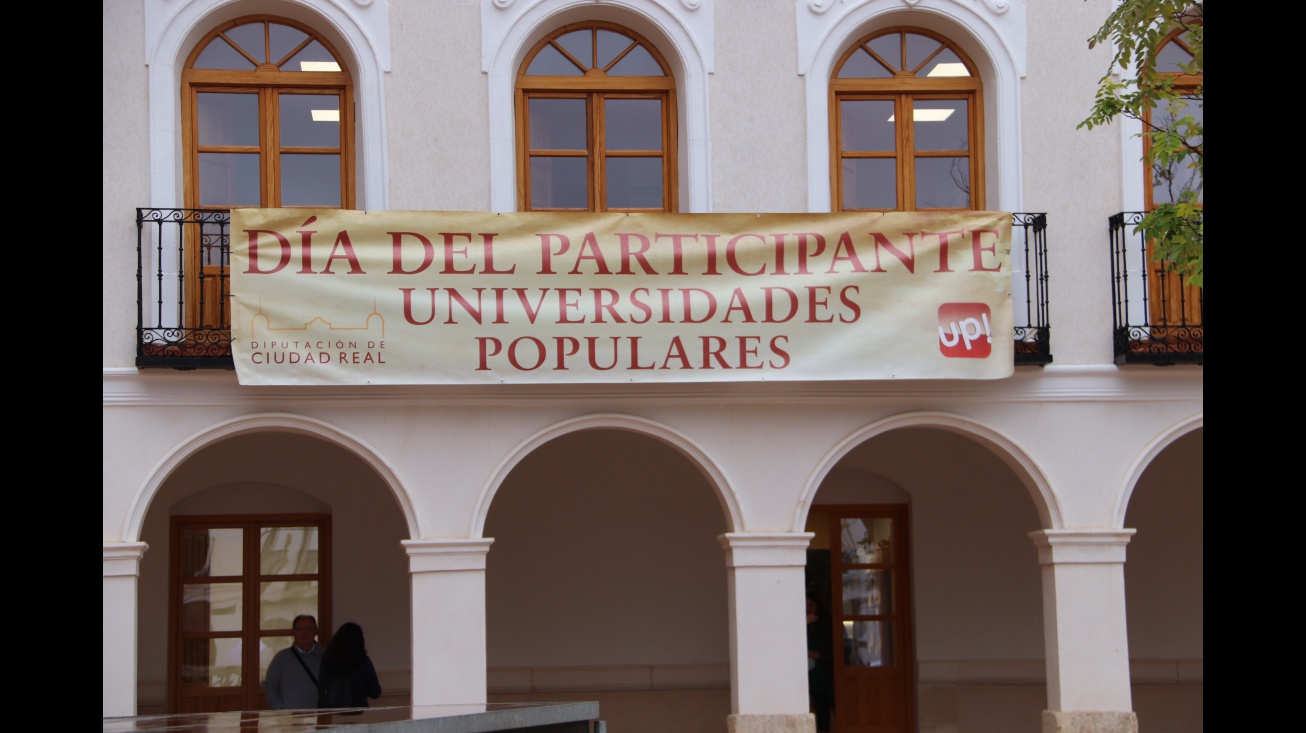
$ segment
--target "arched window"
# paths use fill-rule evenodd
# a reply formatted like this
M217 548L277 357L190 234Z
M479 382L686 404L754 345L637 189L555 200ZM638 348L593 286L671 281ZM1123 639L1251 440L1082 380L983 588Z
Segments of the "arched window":
M832 203L835 211L979 210L984 208L983 130L982 86L975 66L960 48L926 29L889 28L860 39L837 61L830 84Z
M565 26L539 42L522 62L516 86L519 209L526 211L673 211L677 210L675 82L664 59L648 41L624 27L602 22L586 22Z
M1162 77L1174 82L1173 90L1181 96L1174 104L1146 110L1144 114L1144 132L1157 128L1172 129L1176 120L1189 115L1199 126L1203 120L1203 110L1201 97L1202 75L1188 73L1194 56L1183 36L1182 30L1177 30L1168 37L1155 56L1155 67ZM1191 154L1187 159L1174 162L1168 166L1158 163L1147 167L1145 193L1147 210L1151 210L1160 204L1177 203L1185 193L1191 192L1201 204L1203 183L1199 167L1193 166ZM1198 138L1189 142L1200 146L1202 140ZM1145 146L1150 147L1150 138L1145 138Z
M1187 144L1201 149L1202 139L1196 131L1181 129L1175 122L1189 116L1198 127L1203 123L1202 85L1203 75L1191 73L1194 56L1186 40L1184 29L1177 29L1163 42L1152 61L1162 79L1170 81L1178 98L1172 102L1143 111L1143 133L1159 129L1170 130L1183 135ZM1150 323L1184 326L1200 326L1203 322L1203 294L1201 289L1187 285L1177 273L1169 270L1166 263L1152 258L1153 240L1148 240L1148 297ZM1188 153L1166 161L1156 160L1145 166L1144 196L1146 209L1151 211L1159 206L1190 200L1200 206L1203 202L1203 178L1197 158L1199 153L1190 147ZM1145 160L1151 160L1152 139L1144 135ZM1153 327L1150 336L1158 338L1168 334L1165 329Z
M354 204L353 101L351 77L332 46L312 29L294 21L266 16L249 16L227 22L207 34L188 57L182 76L182 117L186 207L214 212L237 207L284 207L305 206L353 208ZM194 326L228 328L225 250L219 237L204 232L186 247L187 322Z

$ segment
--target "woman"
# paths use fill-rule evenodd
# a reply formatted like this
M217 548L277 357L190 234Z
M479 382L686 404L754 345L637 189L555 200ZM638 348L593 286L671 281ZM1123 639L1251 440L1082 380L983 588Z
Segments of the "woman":
M340 626L331 640L321 662L319 708L369 707L368 698L378 698L382 691L374 666L366 652L363 631L357 623L347 622Z
M816 716L816 730L823 733L830 730L830 720L833 701L833 643L831 633L831 620L824 611L823 606L814 596L808 595L806 602L808 665L808 682L810 709Z

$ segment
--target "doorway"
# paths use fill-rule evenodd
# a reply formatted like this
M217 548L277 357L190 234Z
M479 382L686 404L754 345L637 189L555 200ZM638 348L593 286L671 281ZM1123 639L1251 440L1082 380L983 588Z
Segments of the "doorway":
M274 654L292 643L291 621L299 614L315 615L321 629L330 630L330 516L321 514L296 515L178 516L172 518L171 553L173 567L169 609L168 710L179 713L253 710L267 708L262 682Z
M915 730L914 661L907 506L903 504L814 506L807 517L807 530L815 534L809 549L806 576L808 594L826 607L833 650L833 694L830 721L832 733L904 733Z

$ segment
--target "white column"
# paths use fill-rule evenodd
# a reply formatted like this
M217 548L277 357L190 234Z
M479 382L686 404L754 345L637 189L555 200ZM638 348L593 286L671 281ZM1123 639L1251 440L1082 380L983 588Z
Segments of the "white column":
M727 533L719 538L726 550L727 559L731 674L731 713L727 723L729 733L806 733L815 730L815 718L809 711L807 684L804 566L812 533Z
M1043 733L1137 733L1137 719L1132 710L1124 582L1125 547L1135 530L1047 530L1029 533L1038 548L1042 574L1048 709L1043 713Z
M137 590L140 561L148 547L145 542L103 544L102 647L102 697L103 717L136 716L137 694Z
M487 675L485 579L486 558L492 539L408 540L401 542L409 556L412 593L412 705L454 704L484 704L487 700Z

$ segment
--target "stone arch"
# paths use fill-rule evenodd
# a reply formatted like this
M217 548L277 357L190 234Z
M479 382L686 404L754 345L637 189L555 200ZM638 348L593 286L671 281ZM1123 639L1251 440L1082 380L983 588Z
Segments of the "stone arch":
M1203 415L1196 415L1174 424L1164 430L1146 445L1131 464L1117 496L1112 514L1114 528L1123 528L1127 511L1132 494L1143 474L1160 453L1180 438L1203 427Z
M491 208L496 211L516 210L516 117L514 113L514 83L519 65L535 43L557 27L581 20L605 20L627 26L652 42L671 66L676 83L680 158L678 163L683 212L711 212L708 128L707 75L713 72L713 29L711 8L702 8L702 0L675 2L637 2L633 0L612 0L600 4L575 0L544 0L534 3L495 0L482 4L482 70L488 77Z
M421 537L417 516L408 493L392 467L364 442L333 426L315 419L291 414L269 413L237 417L208 427L178 443L152 469L133 498L125 519L122 534L122 542L133 542L139 539L151 503L167 480L180 465L207 447L237 435L265 432L286 432L314 437L345 450L361 460L373 470L390 491L403 515L410 539Z
M355 88L358 126L355 150L359 166L357 178L357 204L360 209L388 209L388 180L382 75L390 69L388 4L371 0L355 0L351 3L325 3L302 0L274 0L270 2L251 0L145 0L145 59L148 69L151 188L149 205L166 209L182 205L180 103L177 94L186 57L206 32L223 21L250 14L279 15L311 25L329 39L350 66Z
M1047 529L1061 529L1064 524L1058 500L1044 471L1022 445L994 429L971 419L941 412L911 412L888 417L856 430L831 449L814 468L803 489L802 497L795 510L790 531L802 532L806 517L824 478L837 467L840 461L858 446L877 436L906 427L936 428L956 433L972 439L990 450L1009 466L1025 488L1033 502L1041 523Z
M831 0L807 0L795 4L798 32L798 74L806 76L806 114L808 134L808 209L813 212L831 211L828 83L835 62L851 43L875 29L895 25L916 26L940 32L964 49L978 66L985 90L986 168L997 176L988 198L990 210L1019 211L1023 208L1022 168L1020 158L1020 79L1025 76L1026 21L1023 5L1000 0L965 2L958 0L854 0L848 3Z
M698 469L713 488L726 518L728 532L745 532L737 494L721 471L702 450L684 435L670 428L647 419L622 414L597 414L566 420L541 430L515 447L496 469L478 496L467 537L482 537L487 515L496 493L514 469L526 456L555 438L582 430L599 429L611 429L628 431L651 437L672 447Z

